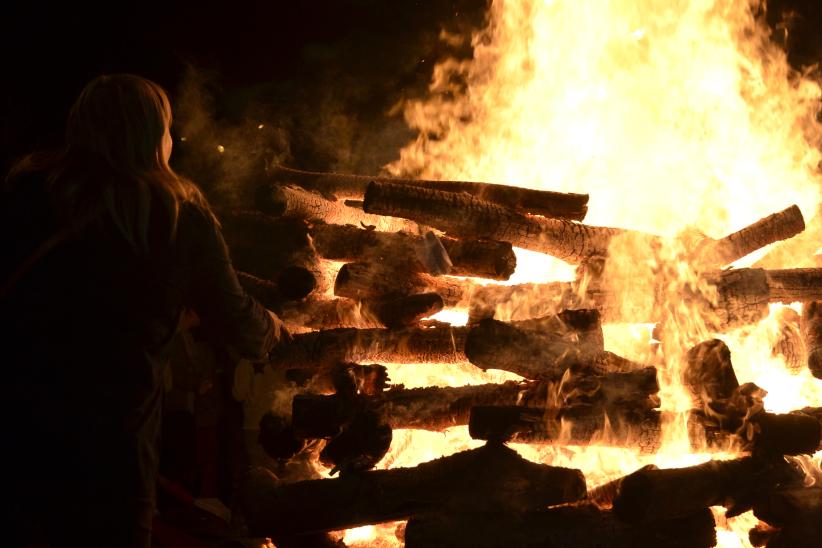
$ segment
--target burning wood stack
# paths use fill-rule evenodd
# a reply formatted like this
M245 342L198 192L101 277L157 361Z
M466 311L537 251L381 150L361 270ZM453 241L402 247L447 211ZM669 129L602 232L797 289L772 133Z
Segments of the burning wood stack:
M315 542L329 531L407 519L406 546L714 546L716 539L710 506L723 505L736 514L752 509L767 524L751 534L769 546L788 546L798 534L818 533L819 496L783 456L816 452L822 445L822 411L810 408L781 416L763 411L761 388L737 382L727 347L717 339L700 343L688 353L682 380L695 402L688 421L694 447L732 447L751 456L672 470L646 468L590 491L580 471L529 462L505 446L505 442L633 447L652 454L660 447L663 421L655 366L630 361L605 349L602 322L662 322L660 317L626 317L602 272L612 239L630 237L652 250L667 245L659 236L583 224L589 196L469 182L405 180L306 172L276 166L258 194L257 211L227 213L222 221L245 287L282 316L295 335L269 356L273 367L306 371L316 392L293 398L291 423L276 456L287 457L311 439L327 440L319 460L340 477L285 484L264 471L256 471L245 489L243 508L253 533L270 536L283 545ZM822 335L822 269L718 269L762 246L790 238L805 229L801 213L795 205L716 241L705 237L690 249L687 258L714 295L711 299L696 291L692 297L704 306L716 331L765 317L770 303L809 302L794 333L801 360L821 377ZM466 424L473 439L487 441L484 446L409 468L371 470L388 451L394 429L440 430ZM458 387L388 388L384 363L462 363L519 374L521 381ZM485 285L476 279L507 281L517 265L512 246L538 251L579 266L577 281L519 285ZM423 319L445 308L469 309L468 326L454 326ZM522 304L504 321L495 317L498 307L513 300Z

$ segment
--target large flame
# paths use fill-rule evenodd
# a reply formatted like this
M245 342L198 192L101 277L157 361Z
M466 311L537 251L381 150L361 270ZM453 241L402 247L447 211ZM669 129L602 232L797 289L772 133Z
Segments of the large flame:
M773 44L761 17L765 6L753 0L606 0L586 3L575 0L494 0L486 29L473 37L474 57L470 62L447 61L436 68L428 100L407 104L406 119L420 134L389 169L396 174L459 180L478 180L591 195L586 223L635 229L670 237L692 228L714 238L722 236L795 203L800 207L808 224L814 224L820 196L820 87L811 79L790 69L783 51ZM677 379L683 354L691 345L712 335L699 311L682 299L683 284L696 284L696 276L676 249L648 260L629 242L610 248L614 283L627 304L636 303L648 272L666 276L663 309L667 327L660 359L663 409L677 413L691 406ZM766 408L782 412L808 405L822 405L822 385L806 372L792 376L781 357L772 355L779 306L773 308L771 316L760 324L721 335L731 348L738 380L755 382L767 390ZM664 467L692 465L710 458L707 453L693 454L681 419L666 427L665 445L656 456L641 456L628 449L584 447L516 447L526 458L582 469L593 486L652 462ZM444 433L396 432L391 451L381 466L407 466L477 445L462 427ZM456 385L482 382L471 367L430 368L424 376L415 368L393 368L390 376L408 385ZM649 361L649 325L606 326L606 348L640 361ZM567 280L574 276L570 266L538 254L520 252L515 281ZM748 546L747 533L755 520L750 514L728 521L717 511L720 546ZM388 528L349 531L349 541L389 542Z

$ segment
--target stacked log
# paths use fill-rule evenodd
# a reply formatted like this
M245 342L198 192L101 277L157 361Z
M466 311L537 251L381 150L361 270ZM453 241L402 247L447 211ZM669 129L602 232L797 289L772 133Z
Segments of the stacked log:
M489 239L509 242L515 246L546 253L573 264L577 264L590 256L606 256L609 242L614 236L630 233L621 229L591 226L562 219L540 217L526 214L475 197L469 194L442 191L431 188L372 182L365 193L363 207L365 212L403 218L434 227L452 236ZM650 243L656 241L656 237L636 233L636 236Z
M318 458L341 477L285 485L260 472L248 482L242 506L252 532L292 546L323 536L327 531L410 518L405 537L407 546L568 546L714 546L714 524L708 507L725 504L732 516L753 507L770 527L770 543L807 531L810 518L790 523L777 516L781 496L802 501L807 492L793 496L798 474L781 456L813 452L822 446L822 412L814 408L780 415L764 411L761 388L737 382L727 347L717 339L703 342L688 353L682 379L695 404L689 416L695 447L722 443L753 454L749 457L668 471L647 467L592 492L583 504L584 481L579 472L530 463L503 445L507 442L622 446L653 454L661 446L663 421L656 370L606 351L602 321L654 322L662 306L663 287L650 287L650 318L628 317L605 277L609 246L617 238L629 238L655 252L667 243L663 238L616 228L583 225L587 197L470 182L394 179L309 172L274 167L258 195L259 213L234 213L224 222L244 285L281 313L295 334L270 354L271 365L313 373L312 392L294 397L288 429L273 428L283 459L313 439L325 440ZM800 332L812 371L822 328L814 301L822 301L822 269L718 269L767 244L791 237L805 229L801 213L795 205L720 239L703 239L685 258L703 280L688 298L700 307L709 326L718 330L763 319L771 303L805 302ZM438 431L466 424L472 437L488 442L483 447L406 469L371 471L388 451L394 429L411 428ZM374 361L388 363L470 364L519 374L521 381L458 387L388 388L385 367L356 365ZM581 266L577 281L513 286L486 286L454 276L508 280L517 265L512 246L535 250ZM299 303L295 267L308 271L341 260L332 298L316 290ZM423 319L447 307L470 306L469 326L455 327ZM511 320L493 319L500 306L507 307ZM291 279L283 277L283 260L291 266Z
M349 225L337 225L317 223L310 230L314 247L320 256L327 259L347 262L402 261L415 272L428 272L427 265L418 258L419 249L425 245L425 237L402 232L383 232L365 229ZM516 260L511 243L487 240L438 237L451 262L450 275L476 277L498 280L506 280L515 272Z
M612 511L600 509L593 505L584 503L522 513L452 513L413 517L405 528L405 546L409 548L426 547L506 548L513 545L522 548L561 547L588 548L626 548L663 546L667 548L708 548L716 545L715 521L711 512L707 508L688 516L639 525L626 524L618 519Z
M257 470L248 478L241 496L241 503L251 534L257 536L290 537L403 519L419 514L443 511L466 511L487 512L536 510L550 505L579 500L585 495L585 481L580 471L529 462L507 447L495 444L488 445L431 461L412 468L402 468L348 474L336 479L311 480L282 485L266 471Z
M297 185L346 198L362 200L370 183L375 182L435 189L448 192L469 194L477 198L527 213L561 219L582 220L587 212L588 195L537 190L515 186L474 182L452 181L437 181L367 176L305 171L275 165L267 173L268 184L274 184L278 186Z

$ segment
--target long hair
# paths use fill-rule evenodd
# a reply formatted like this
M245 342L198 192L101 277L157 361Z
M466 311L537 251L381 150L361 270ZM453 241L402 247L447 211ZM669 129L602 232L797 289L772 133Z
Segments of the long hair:
M134 249L148 250L149 230L153 207L159 205L167 216L170 239L174 237L181 205L187 201L197 204L210 214L210 208L200 190L190 181L176 174L168 164L164 148L164 139L171 122L171 108L167 94L158 84L135 75L117 74L97 77L87 84L70 110L67 123L64 147L55 153L32 155L20 162L10 173L11 177L26 171L45 171L48 183L48 192L59 219L65 225L79 228L92 221L109 220Z

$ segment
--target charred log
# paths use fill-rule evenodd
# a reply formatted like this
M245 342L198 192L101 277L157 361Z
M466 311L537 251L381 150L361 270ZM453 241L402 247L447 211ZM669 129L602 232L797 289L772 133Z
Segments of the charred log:
M276 166L268 171L268 182L284 185L294 184L347 198L362 199L370 182L390 183L405 186L411 186L435 189L458 193L466 193L484 200L524 212L562 219L582 220L587 212L588 195L536 190L514 186L476 182L452 181L437 181L366 176L302 171L281 166Z
M257 206L263 213L278 218L290 218L299 219L311 222L323 222L333 224L350 224L376 227L382 230L396 231L407 229L412 230L416 228L416 224L400 219L395 219L363 213L360 209L350 207L339 201L332 195L326 195L293 186L272 186L263 188L257 197Z
M344 298L328 299L311 295L304 301L288 303L283 306L280 316L290 331L294 332L305 331L306 329L321 330L344 328L352 328L365 329L382 327L380 321L372 315L365 312L360 302Z
M471 408L476 405L490 404L513 405L522 400L544 405L547 397L548 387L542 383L524 383L509 381L505 383L457 387L392 388L377 396L355 398L338 395L326 396L305 394L296 396L292 402L292 417L299 436L307 438L325 438L334 436L357 415L367 411L377 412L381 419L395 429L411 428L438 431L454 426L467 424Z
M401 232L384 232L364 229L349 225L316 224L310 231L315 249L323 258L348 262L373 262L387 259L397 262L406 261L415 271L427 271L428 266L418 259L419 251L425 244L425 237ZM451 262L450 275L487 278L506 281L516 269L516 258L510 243L487 240L468 239L464 240L443 237L439 238Z
M725 461L711 461L695 466L671 469L659 469L647 466L621 479L616 496L613 501L613 510L616 516L627 523L645 523L685 516L709 507L722 505L727 507L729 516L738 515L750 509L762 494L775 489L781 485L795 481L799 472L782 459L768 460L747 457L740 459Z
M278 345L269 355L273 364L287 368L326 369L342 362L376 361L394 363L457 363L465 360L464 349L467 327L438 327L434 328L411 328L398 330L341 328L295 335L291 341Z
M683 383L689 391L697 408L704 408L716 401L722 401L731 398L739 386L732 364L730 350L722 340L712 339L700 343L689 350L686 355L686 364L683 374Z
M546 253L573 264L578 263L590 256L605 256L611 237L628 232L620 229L590 226L569 221L531 216L479 199L467 194L385 183L371 183L365 195L364 208L365 212L404 218L437 228L452 236L488 239L509 242L515 246ZM642 235L652 241L654 237Z
M335 295L358 300L369 299L375 300L394 299L421 293L434 293L440 296L444 305L449 307L456 306L464 300L472 287L472 283L454 278L438 277L381 264L347 263L340 268L335 282L334 291Z
M281 309L281 317L291 331L298 332L308 329L323 330L342 328L357 328L362 329L386 327L397 328L415 325L424 318L436 313L443 308L442 298L436 294L426 293L393 299L368 300L361 302L346 298L326 299L319 297L311 297L301 302L284 304Z
M598 312L589 310L563 311L558 315L523 322L509 323L486 319L470 329L465 344L465 353L471 363L482 368L500 369L513 372L529 379L559 379L567 368L575 365L602 366L606 372L605 363L599 364L604 353L602 334Z
M442 310L444 306L443 299L438 293L423 293L398 298L367 301L363 302L363 313L374 318L382 325L389 328L407 327L417 324L424 318L432 315Z
M606 409L601 406L579 404L556 409L515 406L477 406L472 409L469 421L469 434L475 439L543 444L590 445L626 447L636 447L644 454L651 454L657 451L661 444L661 424L659 410L634 410Z
M311 480L280 486L268 475L260 471L253 473L243 490L240 501L252 535L277 537L341 529L408 518L417 514L452 510L469 511L520 511L540 508L553 504L578 500L585 495L585 480L578 470L555 467L529 462L505 446L490 444L482 447L424 463L416 467L354 473L335 479Z
M772 356L779 357L783 359L788 370L793 374L797 374L803 369L807 359L807 349L801 329L801 315L791 308L786 307L777 310L776 320L778 324L778 333L772 347Z
M791 238L805 229L804 219L798 206L794 205L786 209L768 216L738 231L718 240L711 240L698 252L700 264L710 267L721 267L745 256L754 251L774 242Z
M803 309L800 324L802 337L807 354L807 365L813 375L818 378L822 378L822 301L808 301L803 304Z
M578 504L517 514L509 513L442 514L414 517L409 521L405 531L405 544L408 548L431 547L507 548L513 546L524 548L628 548L643 547L694 548L716 546L715 522L712 513L706 509L685 517L660 521L652 524L628 525L617 519L612 512L599 509L589 504Z

